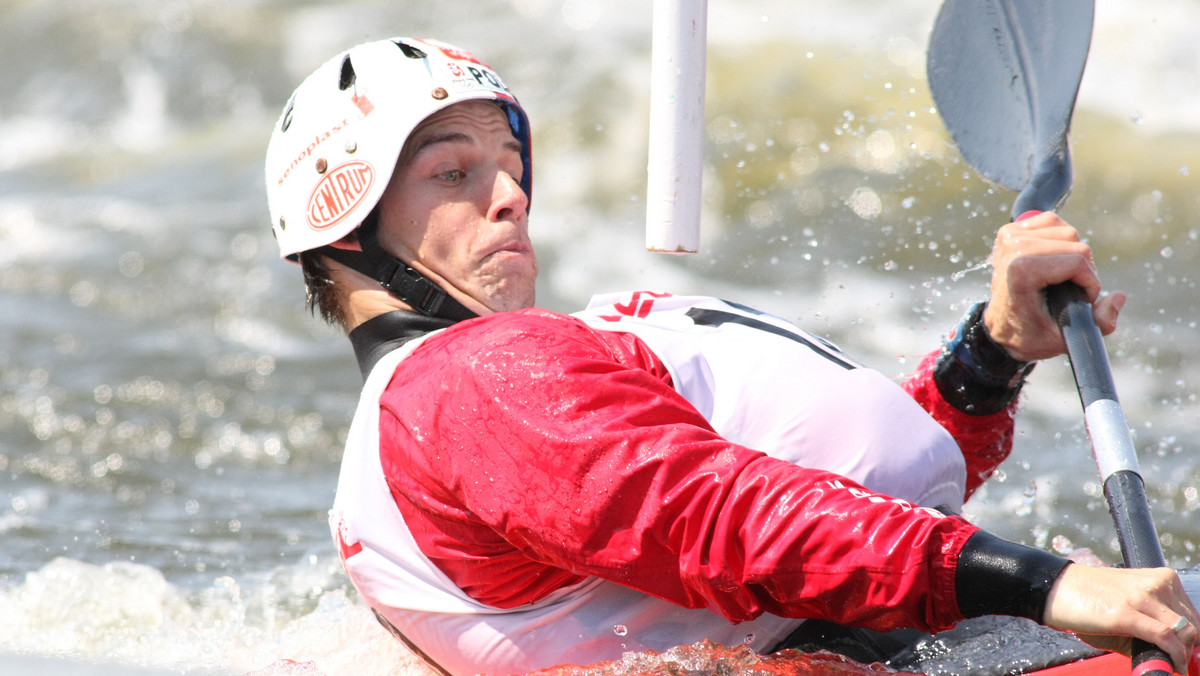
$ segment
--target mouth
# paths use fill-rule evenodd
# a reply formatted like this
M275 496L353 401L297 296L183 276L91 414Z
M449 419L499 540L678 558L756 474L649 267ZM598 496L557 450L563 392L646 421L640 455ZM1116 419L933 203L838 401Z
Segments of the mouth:
M508 254L525 255L532 254L532 249L529 244L520 242L509 242L495 248L485 255L485 259L500 255Z

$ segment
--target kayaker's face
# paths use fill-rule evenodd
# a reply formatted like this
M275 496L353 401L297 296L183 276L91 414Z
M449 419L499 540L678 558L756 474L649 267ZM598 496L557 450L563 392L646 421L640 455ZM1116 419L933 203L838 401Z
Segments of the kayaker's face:
M526 308L534 304L537 263L528 234L528 198L520 186L523 173L521 148L500 108L487 101L468 101L448 107L425 120L409 137L387 189L380 202L380 243L382 247L432 280L474 312L482 314Z

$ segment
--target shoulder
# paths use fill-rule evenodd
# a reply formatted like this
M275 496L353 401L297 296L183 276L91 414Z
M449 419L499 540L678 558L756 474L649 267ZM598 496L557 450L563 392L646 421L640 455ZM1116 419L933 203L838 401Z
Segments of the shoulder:
M450 379L477 380L497 377L525 379L549 376L556 378L572 373L619 368L631 368L650 371L656 374L663 370L660 360L637 336L598 329L576 317L537 308L495 314L462 322L432 336L401 364L401 370L418 369L426 375L435 368L442 382Z
M485 350L492 349L512 349L529 350L550 344L593 339L595 332L583 322L574 317L538 308L528 309L494 314L458 323L440 334L438 342L453 345L459 349Z
M483 364L528 364L557 359L567 355L610 354L612 339L575 317L538 308L493 314L458 323L432 336L411 355L410 359L418 361L433 359L450 364L448 368L471 369Z

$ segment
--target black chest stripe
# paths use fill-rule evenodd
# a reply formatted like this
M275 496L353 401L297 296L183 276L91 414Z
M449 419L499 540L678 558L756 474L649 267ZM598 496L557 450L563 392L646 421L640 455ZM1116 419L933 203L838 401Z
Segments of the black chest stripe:
M685 313L698 325L717 327L727 323L734 323L776 335L803 344L819 355L846 369L855 369L857 365L831 351L831 349L813 342L803 336L766 322L735 313L709 309L691 308Z

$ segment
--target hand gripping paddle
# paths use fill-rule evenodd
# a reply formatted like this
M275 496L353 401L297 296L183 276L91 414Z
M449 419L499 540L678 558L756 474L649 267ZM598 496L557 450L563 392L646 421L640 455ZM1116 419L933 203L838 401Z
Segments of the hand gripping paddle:
M945 0L934 25L928 53L928 82L943 121L967 163L984 178L1020 192L1011 210L1014 219L1030 213L1056 209L1065 199L1073 177L1068 132L1091 38L1095 0ZM1089 434L1126 567L1163 567L1165 561L1148 505L1129 428L1118 400L1102 338L1083 290L1070 282L1046 288L1048 307L1064 335ZM1154 645L1135 640L1133 674L1172 674L1171 659Z

